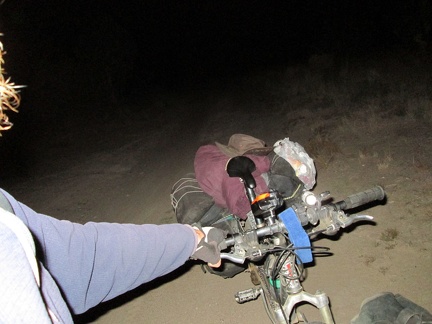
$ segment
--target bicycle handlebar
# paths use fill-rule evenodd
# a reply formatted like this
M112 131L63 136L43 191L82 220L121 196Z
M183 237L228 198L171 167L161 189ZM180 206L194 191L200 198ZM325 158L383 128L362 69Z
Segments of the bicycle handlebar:
M384 199L385 195L384 189L380 186L376 186L372 188L356 194L351 195L342 201L335 203L336 208L339 210L343 210L352 209L368 203L376 200L380 200Z
M281 232L285 229L285 225L282 222L272 223L271 225L262 227L255 230L256 234L258 238L276 233ZM234 235L230 237L225 239L225 243L227 247L234 245L236 241L236 237L241 236L240 234L234 234Z
M326 227L319 230L319 232L323 232L328 235L335 233L342 227L344 228L355 222L364 220L369 221L373 219L373 217L365 215L353 215L349 217L343 213L344 217L340 217L340 211L347 209L351 209L368 203L376 200L380 200L384 199L385 195L384 189L380 185L356 194L351 195L342 201L335 203L331 209L327 209L326 217L331 223L323 222ZM252 230L247 233L256 235L257 238L274 234L285 230L285 226L283 222L277 221L275 223ZM221 258L229 260L236 263L243 263L246 258L250 257L246 251L242 253L221 253ZM225 247L235 246L237 242L243 245L246 233L237 233L225 239L224 244ZM267 253L263 250L261 250L255 246L253 250L261 255ZM313 234L313 230L308 234ZM314 228L318 229L319 227Z

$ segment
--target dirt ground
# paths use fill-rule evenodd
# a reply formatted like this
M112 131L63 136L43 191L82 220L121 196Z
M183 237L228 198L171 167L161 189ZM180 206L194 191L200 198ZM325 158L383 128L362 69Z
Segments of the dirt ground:
M329 190L336 200L378 184L383 186L387 193L386 203L364 211L375 217L375 223L353 227L335 237L321 239L313 244L330 247L332 257L319 257L308 269L304 286L310 293L320 289L329 295L336 323L347 323L358 311L363 299L384 291L399 293L428 309L432 309L432 235L432 184L431 165L432 130L430 120L371 109L341 112L330 109L273 109L264 98L258 100L248 91L227 86L207 93L154 98L150 101L132 104L117 121L91 127L83 125L80 132L57 132L47 146L35 147L28 153L36 156L31 175L18 181L6 181L3 187L21 201L39 212L76 222L99 221L137 223L170 223L176 221L170 203L170 188L178 178L193 170L194 153L200 145L217 140L226 143L232 133L246 133L265 140L270 145L286 136L303 145L315 159L318 171L316 193ZM229 280L203 273L199 265L188 263L179 270L107 303L77 318L78 323L269 323L261 299L241 305L235 302L234 293L252 287L248 273L243 273ZM139 108L145 105L152 108L140 113ZM313 320L315 312L311 309L308 318Z

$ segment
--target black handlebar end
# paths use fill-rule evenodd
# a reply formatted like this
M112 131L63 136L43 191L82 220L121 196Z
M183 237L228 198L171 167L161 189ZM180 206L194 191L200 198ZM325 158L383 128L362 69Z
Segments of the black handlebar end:
M385 198L385 192L382 186L376 186L372 188L356 194L351 195L342 201L336 203L335 205L337 209L342 210L346 210L355 208L373 201L382 200Z

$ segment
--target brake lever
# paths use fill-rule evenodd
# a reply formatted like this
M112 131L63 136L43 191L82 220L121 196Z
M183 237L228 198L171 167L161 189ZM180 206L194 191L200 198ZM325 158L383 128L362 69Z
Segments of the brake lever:
M333 217L333 220L329 223L324 223L320 226L314 228L308 232L309 237L312 239L319 235L319 234L323 234L329 236L335 235L341 228L345 228L357 222L362 221L373 221L374 217L367 215L357 215L357 214L349 216L339 211L339 214ZM321 226L326 226L324 228Z
M233 254L229 253L220 253L220 255L221 259L228 260L235 263L242 264L245 262L245 257L237 256Z
M356 214L354 215L353 215L346 217L347 221L339 221L340 225L344 228L349 226L353 224L354 223L361 221L373 221L374 217L369 215L360 215Z
M221 259L225 259L231 261L235 263L243 264L244 263L246 259L255 260L253 259L259 258L266 254L269 249L264 248L261 246L260 248L248 246L249 247L244 248L239 245L235 245L235 247L233 253L228 253L224 252L220 253L220 255Z

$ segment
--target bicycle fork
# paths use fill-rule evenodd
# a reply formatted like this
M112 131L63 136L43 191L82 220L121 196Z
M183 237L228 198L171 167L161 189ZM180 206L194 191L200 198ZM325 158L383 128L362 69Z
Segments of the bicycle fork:
M328 324L334 324L333 316L330 309L328 296L324 292L318 291L314 294L306 293L301 284L299 276L299 272L295 264L295 255L290 255L284 263L279 273L279 278L273 280L265 270L263 266L256 268L250 272L256 271L259 276L261 283L261 287L246 290L236 293L235 298L238 303L242 303L256 299L262 294L264 301L264 305L269 316L273 323L294 323L298 312L295 312L296 306L301 303L307 303L316 307L320 312L323 323ZM302 314L302 321L307 323L307 321Z
M296 306L301 303L309 303L319 309L322 319L327 324L334 324L333 317L329 305L329 301L328 297L325 293L318 290L315 294L311 294L305 291L304 290L301 284L299 271L296 265L296 257L292 253L284 263L280 272L280 277L281 287L279 296L283 302L284 300L282 307L285 314L283 319L285 323L288 317L296 315L294 311Z

